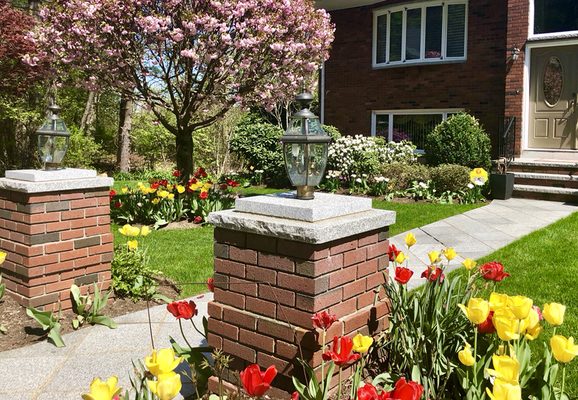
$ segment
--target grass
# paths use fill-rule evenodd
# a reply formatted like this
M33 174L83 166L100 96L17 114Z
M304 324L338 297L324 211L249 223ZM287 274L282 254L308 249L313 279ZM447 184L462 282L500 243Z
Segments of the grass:
M578 227L578 212L567 217L547 227L532 233L489 255L479 260L478 265L490 261L499 261L504 265L505 270L512 275L497 285L496 291L510 295L523 295L532 298L535 304L542 308L545 303L556 302L567 306L564 324L557 328L557 334L576 337L578 333L578 293L576 286L576 277L578 273L578 245L576 241L576 231ZM566 392L571 400L578 398L578 358L568 365L566 379ZM540 355L543 343L549 344L549 340L552 335L552 328L544 322L544 330L538 338L532 344L533 355ZM488 299L490 291L486 291L480 296ZM562 379L560 370L558 379Z

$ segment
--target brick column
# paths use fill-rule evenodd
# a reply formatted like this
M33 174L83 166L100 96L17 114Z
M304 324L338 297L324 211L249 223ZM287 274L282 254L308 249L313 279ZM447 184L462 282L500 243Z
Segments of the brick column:
M370 200L320 193L313 202L268 196L237 201L237 210L211 214L210 219L217 227L215 231L215 286L214 301L209 304L209 344L235 357L232 370L237 371L252 363L258 363L263 369L274 364L279 372L274 382L275 387L270 394L275 398L286 398L293 389L291 375L302 376L302 371L295 358L303 358L316 369L321 363L321 337L313 330L311 315L327 309L339 318L327 335L327 343L331 342L334 336L379 333L387 326L388 303L382 298L376 301L376 290L383 282L383 270L387 267L388 227L395 219L395 212L372 210ZM268 201L291 208L324 208L332 211L329 217L323 213L309 221L281 218L284 212L277 208L267 208ZM226 378L230 383L237 384L236 372ZM303 212L293 213L289 211L287 215L294 218L303 216ZM258 215L254 212L278 214L278 216ZM247 206L246 202L257 204L257 207ZM359 202L352 210L348 207Z
M113 182L111 178L96 177L95 171L65 169L56 171L6 171L7 178L0 179L0 249L8 254L6 261L0 268L8 292L23 306L57 310L60 303L63 310L71 309L70 288L74 283L80 287L97 282L105 289L109 287L111 278L110 268L113 252L113 237L110 230L109 189Z

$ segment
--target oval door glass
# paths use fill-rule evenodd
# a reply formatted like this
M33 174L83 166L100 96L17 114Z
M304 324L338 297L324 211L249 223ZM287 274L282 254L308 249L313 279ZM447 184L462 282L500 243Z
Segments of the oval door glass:
M545 68L543 80L543 89L545 102L552 107L556 105L560 99L562 93L563 83L563 72L561 63L559 58L555 57L550 57Z

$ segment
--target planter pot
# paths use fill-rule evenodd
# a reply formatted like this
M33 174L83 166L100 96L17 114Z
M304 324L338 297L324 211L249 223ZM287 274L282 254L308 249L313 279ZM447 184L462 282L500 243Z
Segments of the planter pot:
M512 196L514 184L514 173L507 173L505 174L491 174L490 179L490 186L491 192L490 194L493 199L498 199L505 200L511 198Z

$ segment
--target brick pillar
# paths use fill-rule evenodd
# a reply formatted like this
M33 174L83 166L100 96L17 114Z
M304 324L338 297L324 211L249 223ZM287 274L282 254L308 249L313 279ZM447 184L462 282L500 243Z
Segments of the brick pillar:
M0 249L8 254L6 261L0 268L7 291L23 306L57 310L60 303L63 310L71 309L70 286L75 284L81 287L96 282L104 289L109 288L111 278L110 265L113 253L113 237L110 230L109 189L113 182L111 178L96 177L96 171L67 169L55 171L6 171L7 178L0 179Z
M274 216L253 214L255 212L284 214L281 210L274 211L261 204L253 209L242 202L280 202L274 195L237 201L236 210L212 214L209 220L217 226L215 233L215 290L213 302L209 303L209 345L221 349L234 357L233 370L237 371L252 363L258 363L263 369L274 364L279 372L274 382L275 387L270 394L275 398L286 398L293 389L291 375L303 376L296 358L303 358L315 368L321 365L321 337L313 330L311 315L327 309L340 319L327 334L327 343L331 342L334 336L379 333L387 326L388 303L381 297L377 302L375 290L384 282L383 270L387 267L388 227L395 219L395 212L372 210L370 200L321 193L316 195L315 203L285 198L280 203L289 207L315 207L321 205L332 210L332 217L313 221L301 221ZM237 375L235 371L226 380L237 385ZM346 207L352 202L361 202L353 211ZM212 381L212 390L217 382Z

